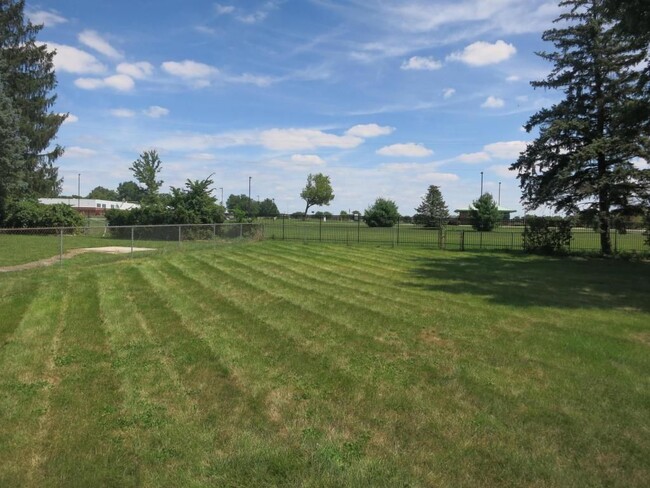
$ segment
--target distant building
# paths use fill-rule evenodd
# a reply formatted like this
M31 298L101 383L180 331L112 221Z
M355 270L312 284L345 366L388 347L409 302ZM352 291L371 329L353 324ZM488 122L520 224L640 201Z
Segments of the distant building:
M83 198L79 199L70 197L65 197L61 198L39 198L39 202L46 205L65 204L74 208L84 215L89 216L94 216L103 215L107 209L116 209L129 210L135 208L139 208L140 204L125 202Z
M474 208L470 205L468 208L462 209L456 209L455 212L458 213L458 218L461 223L468 223L471 219L471 210ZM498 209L501 215L501 221L509 221L511 217L510 214L516 213L516 210L511 210L504 207L499 206Z

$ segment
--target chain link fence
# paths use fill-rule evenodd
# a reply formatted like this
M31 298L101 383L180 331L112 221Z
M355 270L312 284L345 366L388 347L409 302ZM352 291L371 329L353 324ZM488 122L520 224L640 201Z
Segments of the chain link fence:
M140 251L167 251L214 247L227 242L258 240L263 238L263 225L256 223L228 223L226 224L126 226L115 227L105 226L90 226L78 228L44 228L0 229L0 268L7 270L30 263L37 265L45 265L63 261L67 257L89 252L99 252L117 254L133 254Z
M89 226L81 228L46 228L0 229L0 270L10 270L25 263L50 264L81 253L96 252L131 254L141 251L167 251L216 247L223 243L266 239L272 240L335 243L351 245L360 244L392 246L414 246L463 251L484 250L524 250L525 220L504 222L491 232L479 232L462 223L447 221L434 228L399 221L394 227L370 228L361 220L292 219L285 216L260 220L254 223L242 223L134 226ZM643 228L623 229L613 228L609 230L612 250L616 253L650 254L647 233ZM591 228L573 227L568 252L573 253L598 253L601 248L601 233Z

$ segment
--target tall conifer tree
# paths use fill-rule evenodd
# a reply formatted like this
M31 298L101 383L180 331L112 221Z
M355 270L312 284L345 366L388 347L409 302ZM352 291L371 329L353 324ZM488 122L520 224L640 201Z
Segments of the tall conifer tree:
M40 196L52 196L59 193L61 182L58 177L58 171L53 162L64 153L61 146L51 144L66 116L51 112L57 96L52 92L56 86L53 58L55 53L35 40L43 25L33 25L24 15L25 0L0 0L0 58L3 64L3 77L5 94L11 101L18 118L18 132L25 142L23 177L25 192Z
M555 67L545 80L532 82L534 87L564 91L564 99L549 108L544 108L530 118L526 126L528 132L538 127L539 135L520 156L510 169L518 171L524 202L529 209L547 205L568 213L591 212L597 216L600 229L601 250L605 254L611 254L610 219L616 213L630 213L639 209L648 195L649 170L634 166L635 158L648 159L648 141L647 124L630 124L630 114L648 102L640 82L642 72L638 66L646 56L646 51L630 38L618 35L616 27L606 16L605 0L563 0L559 5L567 10L555 22L561 25L545 32L542 38L555 46L555 51L537 53Z

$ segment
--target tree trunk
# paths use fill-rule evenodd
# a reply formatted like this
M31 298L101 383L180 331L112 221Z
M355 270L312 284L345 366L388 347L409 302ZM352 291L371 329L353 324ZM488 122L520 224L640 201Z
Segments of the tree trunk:
M311 205L308 203L307 203L303 217L303 220L306 220L307 216L308 209L309 209Z

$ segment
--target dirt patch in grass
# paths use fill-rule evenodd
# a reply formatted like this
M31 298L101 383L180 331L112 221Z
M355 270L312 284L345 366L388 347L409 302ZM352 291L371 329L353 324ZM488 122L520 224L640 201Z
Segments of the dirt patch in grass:
M90 253L119 254L127 254L132 252L153 251L153 248L145 248L121 246L107 246L105 247L81 248L70 250L63 254L63 259L68 259L81 254ZM62 257L58 255L52 257L17 265L0 267L0 272L9 272L26 270L55 264L59 262Z

